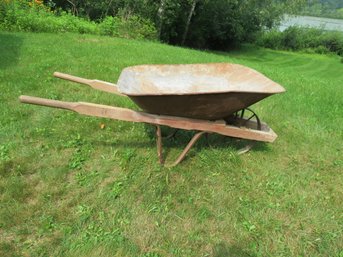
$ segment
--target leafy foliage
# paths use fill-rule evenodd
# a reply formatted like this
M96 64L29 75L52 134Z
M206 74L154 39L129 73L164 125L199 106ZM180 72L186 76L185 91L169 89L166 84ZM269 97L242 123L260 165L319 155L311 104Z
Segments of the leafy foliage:
M47 7L41 4L36 4L35 2L19 1L13 1L9 2L3 2L1 5L1 9L0 26L5 29L10 30L14 30L38 32L67 32L88 33L93 34L97 32L96 24L71 15L65 12L61 12L59 16L57 16Z
M266 32L260 36L257 42L260 46L275 49L292 50L296 50L313 49L317 53L326 53L331 52L343 56L343 34L339 32L324 31L324 30L313 28L303 28L294 26L288 28L282 32L275 30L273 30Z
M156 38L156 30L153 24L148 20L140 17L136 15L112 17L107 17L106 19L99 23L75 16L68 12L59 10L52 11L50 8L40 3L22 0L13 0L15 1L3 2L0 5L0 28L7 30L14 31L48 32L71 32L93 34L98 34L137 39L152 39Z
M100 34L105 35L128 38L144 39L150 39L152 40L156 38L156 30L153 24L148 20L140 17L136 15L125 17L114 17L108 16L99 24Z
M301 6L302 1L285 1L263 0L262 1L250 0L239 1L233 0L203 0L179 1L163 0L164 4L160 16L160 36L161 40L174 44L181 44L183 33L186 28L188 32L185 42L186 45L197 48L226 49L241 43L241 42L253 40L259 31L266 27L270 28L278 24L283 13L287 11L291 13ZM185 26L188 15L191 15L191 20L189 26L189 31ZM193 14L191 12L193 3L197 3Z
M292 13L300 7L305 0L244 0L240 1L234 0L128 0L97 1L93 0L47 0L43 6L42 1L10 0L11 5L4 1L1 10L0 24L5 24L5 28L12 28L29 31L43 31L58 32L62 30L85 33L99 33L104 35L119 36L127 38L158 38L164 42L176 45L185 45L199 48L226 49L246 41L254 40L258 32L266 27L271 28L277 24L284 12ZM17 7L8 9L13 4ZM58 20L55 15L59 15Z

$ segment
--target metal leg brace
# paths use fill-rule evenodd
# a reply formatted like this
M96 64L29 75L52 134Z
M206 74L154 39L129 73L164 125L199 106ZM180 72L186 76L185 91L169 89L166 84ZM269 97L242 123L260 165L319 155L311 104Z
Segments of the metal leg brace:
M183 151L176 160L170 167L173 167L179 164L185 157L192 147L200 138L203 134L205 134L207 133L203 131L195 134ZM161 129L159 125L157 125L156 135L157 137L157 153L159 158L160 164L164 165L164 162L162 150L162 140Z

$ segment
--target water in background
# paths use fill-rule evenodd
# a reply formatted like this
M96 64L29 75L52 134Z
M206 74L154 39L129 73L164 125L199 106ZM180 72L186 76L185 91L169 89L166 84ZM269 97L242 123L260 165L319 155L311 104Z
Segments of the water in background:
M291 26L297 26L308 27L321 28L325 30L343 31L343 19L339 19L323 18L319 17L303 16L292 16L286 15L284 19L279 28L282 31Z

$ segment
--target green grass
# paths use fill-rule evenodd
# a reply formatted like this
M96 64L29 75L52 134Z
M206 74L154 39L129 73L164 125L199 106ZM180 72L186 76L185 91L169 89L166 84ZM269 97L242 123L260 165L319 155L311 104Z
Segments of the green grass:
M0 256L240 256L343 256L342 218L343 158L343 89L343 65L338 57L283 52L247 47L240 51L228 53L201 52L154 43L85 35L65 34L61 35L0 32ZM284 86L288 93L265 99L252 107L280 136L274 144L258 143L254 149L246 155L238 156L236 152L240 142L214 134L200 140L182 164L172 169L160 167L157 159L153 126L82 116L71 112L49 108L19 104L18 96L23 94L69 101L86 101L138 109L130 100L53 78L52 73L57 71L115 82L124 67L137 64L170 63L205 63L209 62L230 62L243 64L258 70ZM181 132L176 139L165 143L168 161L174 159L190 138L193 133ZM99 128L101 123L106 124L104 129Z

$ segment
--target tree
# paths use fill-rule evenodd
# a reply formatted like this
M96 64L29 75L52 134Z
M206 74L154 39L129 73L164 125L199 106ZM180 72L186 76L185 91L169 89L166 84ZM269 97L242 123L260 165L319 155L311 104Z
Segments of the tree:
M191 19L194 13L196 5L197 5L198 0L192 0L191 3L191 8L187 18L187 20L185 28L182 39L181 44L182 45L184 45L188 32Z
M286 12L293 12L299 8L304 2L301 0L278 1L272 0L243 0L239 1L233 0L213 0L209 1L199 1L195 8L194 15L191 21L187 38L185 44L190 46L199 48L222 49L230 48L244 41L253 40L257 33L265 28L270 28L278 24L282 16Z
M57 7L71 10L76 15L87 17L92 20L101 20L108 15L127 18L134 14L154 22L156 26L160 40L167 43L178 45L185 45L193 47L217 49L225 49L245 41L253 40L254 36L260 31L266 28L270 28L277 25L284 13L291 13L296 11L304 4L311 0L106 0L102 1L94 0L53 0ZM342 0L328 0L336 3Z

